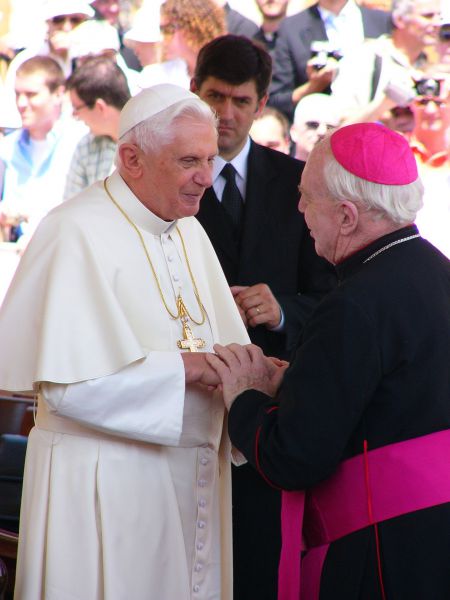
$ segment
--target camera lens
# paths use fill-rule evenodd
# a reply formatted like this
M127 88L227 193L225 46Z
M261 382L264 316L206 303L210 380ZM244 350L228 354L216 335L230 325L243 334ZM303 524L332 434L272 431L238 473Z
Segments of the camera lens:
M446 23L441 26L439 30L439 37L440 41L445 42L450 42L450 23Z
M417 81L415 85L418 95L423 96L432 96L436 97L440 95L440 81L435 79L430 78L428 79L424 79Z

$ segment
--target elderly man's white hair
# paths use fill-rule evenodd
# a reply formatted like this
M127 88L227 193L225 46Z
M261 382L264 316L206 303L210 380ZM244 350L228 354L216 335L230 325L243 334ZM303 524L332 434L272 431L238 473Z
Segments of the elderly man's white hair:
M417 6L417 0L392 0L392 5L391 12L395 23L395 19L404 17L413 12L415 7Z
M121 117L122 132L118 132L120 136L115 159L116 166L120 167L121 163L118 149L124 143L133 143L147 153L157 151L160 147L171 143L175 137L177 122L182 119L190 119L203 122L210 123L212 127L217 128L218 120L210 106L194 94L185 90L180 91L179 87L169 84L161 84L144 90L129 100L122 110ZM159 94L160 100L152 98L153 102L152 106L145 100L155 93Z
M323 148L327 145L323 174L330 195L337 201L349 200L355 203L361 209L374 211L374 218L386 217L395 223L401 225L406 225L414 222L418 211L422 208L423 204L424 187L419 177L414 182L404 185L388 185L371 182L354 175L341 166L334 157L330 147L330 133L318 145Z

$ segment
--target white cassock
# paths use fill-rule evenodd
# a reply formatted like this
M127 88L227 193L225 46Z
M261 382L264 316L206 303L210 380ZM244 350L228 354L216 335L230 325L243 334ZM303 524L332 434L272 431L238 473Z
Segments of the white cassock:
M40 225L24 255L0 313L0 389L30 390L41 382L37 422L29 436L24 483L15 600L232 600L230 464L231 448L224 426L224 409L220 396L193 385L185 386L183 363L176 343L182 336L181 322L167 314L138 235L103 190L103 182L98 182L76 197L53 210ZM176 313L175 296L180 292L194 320L201 317L176 227L181 231L192 270L207 317L201 327L190 322L194 335L206 341L205 351L211 351L213 343L248 342L247 334L210 242L195 217L168 224L147 210L133 194L116 172L107 180L110 192L141 231L170 310Z

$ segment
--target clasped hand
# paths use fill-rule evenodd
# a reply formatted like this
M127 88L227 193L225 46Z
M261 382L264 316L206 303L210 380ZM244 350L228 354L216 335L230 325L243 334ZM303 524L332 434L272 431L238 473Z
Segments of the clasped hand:
M266 357L258 346L251 344L243 346L236 344L231 344L227 346L216 344L214 348L216 354L209 354L205 355L207 363L215 370L221 381L221 386L225 405L229 411L236 397L244 391L250 389L258 390L272 397L276 395L288 363L272 357Z
M208 353L182 353L181 357L184 363L186 384L195 383L203 385L212 390L218 388L222 390L225 406L229 409L237 396L247 389L256 389L272 397L276 395L288 363L273 357L266 357L258 346L251 344L247 345L231 344L227 346L216 344L214 348L216 354Z

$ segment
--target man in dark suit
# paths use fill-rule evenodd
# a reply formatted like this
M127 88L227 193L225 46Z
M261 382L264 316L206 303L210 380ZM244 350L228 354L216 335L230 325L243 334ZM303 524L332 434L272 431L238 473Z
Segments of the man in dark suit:
M227 32L237 35L243 35L252 39L257 33L259 28L257 24L253 21L232 8L226 0L214 0L219 7L223 7L227 25Z
M284 19L279 28L274 55L274 67L269 104L281 110L292 120L293 112L298 101L308 93L329 92L329 86L336 72L337 64L333 57L326 57L327 49L322 43L328 41L328 49L340 55L351 54L365 38L375 38L392 30L392 22L390 13L378 10L357 6L354 0L319 0L317 3L298 13ZM325 53L326 62L320 63L311 61L312 42L322 42L321 48Z
M271 75L271 58L262 46L245 37L227 35L215 39L200 50L191 89L215 109L219 118L219 155L215 160L213 172L213 187L206 190L197 216L212 241L253 343L261 346L266 354L282 358L287 357L307 317L320 298L334 286L330 265L317 256L303 217L298 210L299 193L298 186L304 163L286 155L254 143L248 136L254 118L264 109ZM280 546L280 493L270 488L248 465L233 469L234 549L234 600L277 600L277 574Z

